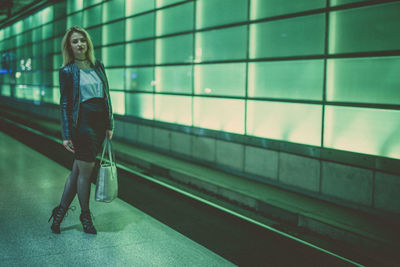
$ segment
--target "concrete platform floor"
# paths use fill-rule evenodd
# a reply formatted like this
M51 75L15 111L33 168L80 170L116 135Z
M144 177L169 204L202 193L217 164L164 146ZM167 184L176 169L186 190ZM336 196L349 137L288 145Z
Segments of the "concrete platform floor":
M53 208L59 203L65 181L70 171L50 159L15 140L0 131L0 266L233 266L233 264L132 206L118 199L109 204L94 202L94 188L93 184L90 202L91 210L95 218L94 224L99 232L96 236L85 234L79 220L80 209L77 196L71 205L78 207L75 212L69 212L62 225L60 235L53 234L47 221Z

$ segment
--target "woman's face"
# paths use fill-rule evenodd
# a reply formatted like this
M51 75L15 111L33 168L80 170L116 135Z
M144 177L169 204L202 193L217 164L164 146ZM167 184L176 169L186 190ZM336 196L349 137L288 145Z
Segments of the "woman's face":
M86 58L87 46L87 41L83 34L77 32L73 32L70 38L70 45L75 58L80 59L84 59Z

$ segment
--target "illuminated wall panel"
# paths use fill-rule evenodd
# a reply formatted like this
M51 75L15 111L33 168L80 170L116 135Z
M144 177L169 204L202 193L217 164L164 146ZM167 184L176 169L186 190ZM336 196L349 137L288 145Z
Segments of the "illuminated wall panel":
M102 59L105 66L120 66L124 65L125 61L124 53L125 49L126 48L122 45L114 45L116 46L104 47L102 49Z
M83 25L84 27L88 27L100 24L102 21L102 5L98 5L96 6L85 10L83 14Z
M106 69L107 76L111 91L112 90L114 89L119 90L123 90L124 88L125 74L124 69L120 68L115 68L111 69Z
M82 25L83 19L83 12L77 12L79 13L75 13L67 17L67 28L69 28L73 26L77 26Z
M135 40L144 38L153 37L154 35L154 13L150 13L150 14L143 15L127 19L126 22L126 32L125 36L127 41Z
M199 65L195 66L195 94L200 95L217 95L234 96L238 96L245 97L245 91L246 67L245 63L232 63L230 64L213 64Z
M237 22L242 22L247 20L248 0L221 0L217 1L213 0L198 0L196 3L196 28L199 29L205 28L213 26L227 24Z
M154 9L154 1L140 0L128 0L124 3L126 4L125 13L126 16L129 16L144 12L150 10Z
M276 0L251 0L251 5L250 16L252 20L257 19L262 19L262 18L275 16L287 14L304 11L321 8L324 8L326 5L326 0L304 0L298 1Z
M395 3L357 8L348 10L338 11L330 13L329 53L341 53L360 52L371 51L392 50L399 49L400 39L400 34L398 30L400 27L400 21L399 17L400 11L400 2Z
M73 12L75 12L82 9L83 7L83 0L67 0L67 14L69 14Z
M155 95L155 120L163 121L192 126L192 117L191 113L192 105L192 97L184 96L159 95L158 95Z
M321 145L321 123L322 107L319 105L301 104L264 101L256 101L248 100L247 105L247 134L250 135L304 144L319 146Z
M323 54L324 50L324 46L325 18L324 14L305 16L269 22L256 23L250 25L250 58L258 58L291 56L308 55Z
M130 43L125 46L126 48L126 57L125 64L128 65L139 65L154 64L154 42L155 41L151 40L149 41L145 41Z
M111 0L113 1L108 1L103 4L103 22L107 22L113 20L124 17L125 11L125 0ZM126 0L129 1L131 0Z
M355 3L360 2L367 1L369 0L330 0L330 5L332 6L336 6L346 4Z
M138 93L127 93L126 96L126 115L128 115L150 120L154 118L153 112L154 100L154 95L152 94Z
M265 97L274 98L297 99L322 100L323 87L324 65L323 60L294 60L290 61L277 61L265 62L249 63L248 76L248 97Z
M196 39L195 62L207 61L212 60L221 60L244 59L246 56L246 26L239 26L226 29L222 29L200 32L196 34Z
M385 157L400 158L400 111L396 110L388 110L361 108L327 106L325 113L326 117L325 122L324 146L337 149L384 156Z
M328 60L327 71L328 71L327 80L327 101L333 101L356 102L369 103L392 104L400 105L400 81L399 77L400 69L400 57L378 57L374 58L361 58L339 59L334 59Z
M188 31L193 29L193 2L191 2L186 4L166 9L163 9L156 12L157 21L156 28L156 34L157 36L169 34L179 32Z
M193 97L193 126L204 128L229 132L240 134L244 134L244 108L245 110L244 100L228 99L219 98L201 97Z
M193 56L192 57L193 51L193 34L184 34L186 35L181 35L173 37L164 38L156 39L156 64L169 63L192 62Z
M103 33L102 34L102 44L105 45L115 43L123 42L125 38L123 34L124 30L125 22L123 21L119 21L117 22L111 23L103 26L102 29Z
M192 66L168 66L164 67L155 67L155 86L156 92L180 93L191 94L192 92L192 81L193 83L192 74Z
M121 115L125 115L125 104L124 102L125 98L125 94L124 92L120 92L110 91L110 95L112 103L113 113Z
M154 68L150 67L143 67L141 68L128 68L126 69L125 78L125 85L127 90L144 91L148 91L152 93L154 85L153 79L154 73Z
M156 0L156 6L157 8L166 6L168 5L177 3L187 1L185 0Z

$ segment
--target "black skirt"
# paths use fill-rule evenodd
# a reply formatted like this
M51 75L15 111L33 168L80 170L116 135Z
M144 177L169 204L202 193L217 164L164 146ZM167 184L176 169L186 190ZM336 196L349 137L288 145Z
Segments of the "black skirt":
M78 160L89 162L94 162L98 154L102 147L105 137L106 126L105 117L105 103L104 98L92 98L80 104L80 107L77 127L72 132L72 142L75 149L74 158Z

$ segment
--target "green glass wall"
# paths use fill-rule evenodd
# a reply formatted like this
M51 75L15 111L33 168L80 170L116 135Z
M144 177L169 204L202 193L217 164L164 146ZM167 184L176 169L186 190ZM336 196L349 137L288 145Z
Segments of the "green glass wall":
M327 0L301 0L297 1L269 0L70 0L51 5L0 30L1 71L0 76L1 95L42 103L59 104L58 70L62 62L60 47L62 37L68 27L78 25L85 27L91 35L95 48L96 57L104 62L109 79L114 110L116 114L178 125L201 128L266 139L350 151L400 159L400 30L400 1Z

